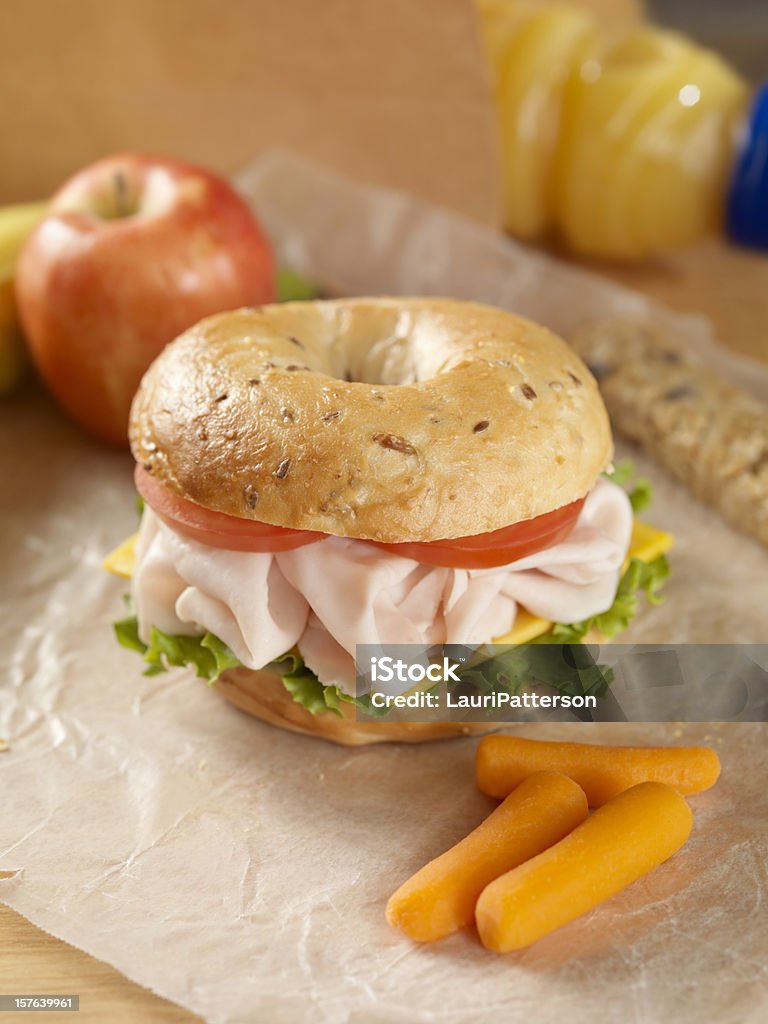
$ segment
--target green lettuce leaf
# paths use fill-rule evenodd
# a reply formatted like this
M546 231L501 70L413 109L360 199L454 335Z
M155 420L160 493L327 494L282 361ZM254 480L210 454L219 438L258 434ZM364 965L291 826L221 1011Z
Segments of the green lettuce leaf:
M634 512L638 514L647 509L652 502L653 496L651 483L646 477L635 477L635 467L633 462L628 459L617 463L610 472L603 474L606 478L627 490L628 496Z
M634 485L629 492L629 499L634 512L638 514L644 511L651 505L653 498L652 486L649 480L641 477L634 480Z
M113 625L117 641L123 646L141 654L146 664L144 675L155 675L166 671L171 667L193 666L198 677L207 679L209 683L215 682L224 670L242 664L233 652L217 637L209 632L199 636L177 635L169 634L152 627L149 645L139 638L137 617L131 615Z
M605 697L614 676L613 670L594 661L588 648L577 642L572 646L559 641L557 647L552 646L553 642L550 638L548 644L534 642L505 650L484 661L460 672L460 684L451 684L453 690L469 684L475 692L482 695L503 691L519 696L532 686L543 685L564 695Z
M148 645L139 638L137 617L133 613L113 624L116 639L124 647L141 654L146 665L144 674L149 676L162 673L173 667L193 667L198 677L214 683L224 670L242 665L240 661L227 645L212 633L196 636L170 634L153 627ZM295 651L290 651L267 666L281 675L283 684L294 700L313 714L328 712L341 716L341 702L355 703L369 714L380 716L382 710L372 707L368 695L358 698L348 695L336 685L323 685Z
M669 565L665 556L661 555L651 562L644 562L634 557L622 576L613 604L608 610L577 623L555 625L548 637L548 643L579 643L593 627L609 639L627 628L637 612L639 598L642 594L652 604L659 604L664 598L658 591L669 576Z
M147 650L147 645L140 640L138 633L138 623L136 615L130 615L124 619L114 623L113 627L117 641L122 646L128 649L136 651L142 654Z
M326 695L326 690L332 689L323 685L312 671L307 669L299 655L292 651L272 663L269 667L280 674L284 686L294 700L313 714L328 711L341 716L338 700L331 694Z
M355 704L368 715L379 717L386 714L388 710L372 707L370 695L366 694L359 697L354 697L333 684L323 685L313 672L307 668L298 652L292 650L270 664L269 668L281 675L283 684L294 700L313 714L329 712L342 717L341 702Z

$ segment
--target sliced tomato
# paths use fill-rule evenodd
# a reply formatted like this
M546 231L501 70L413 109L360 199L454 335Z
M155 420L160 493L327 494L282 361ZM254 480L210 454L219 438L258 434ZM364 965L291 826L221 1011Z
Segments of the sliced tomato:
M369 541L384 549L424 564L455 568L476 569L495 567L509 563L558 543L566 537L574 527L584 503L582 499L540 516L488 533L468 537L421 543L403 543L389 544ZM276 552L290 550L323 540L329 535L317 532L296 530L232 516L211 510L180 497L138 465L135 469L135 485L142 497L158 516L181 533L203 544L222 549L257 552Z
M140 495L161 519L186 536L203 544L222 549L255 552L274 552L290 550L325 539L327 535L322 533L296 530L232 516L209 509L180 497L154 478L138 464L134 472L135 485Z
M573 530L586 498L582 498L572 503L539 516L495 531L474 536L423 543L377 544L389 551L425 564L454 568L475 569L490 568L504 565L559 543Z

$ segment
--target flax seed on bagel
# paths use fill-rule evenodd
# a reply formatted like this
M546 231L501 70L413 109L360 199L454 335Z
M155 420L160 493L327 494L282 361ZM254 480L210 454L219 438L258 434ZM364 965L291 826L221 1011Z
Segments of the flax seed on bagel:
M272 305L224 313L205 319L168 346L148 370L132 405L130 441L137 462L175 493L209 509L278 526L390 543L431 541L490 532L546 513L583 497L612 458L612 442L607 416L593 377L578 356L557 336L530 321L481 304L441 299L365 298Z

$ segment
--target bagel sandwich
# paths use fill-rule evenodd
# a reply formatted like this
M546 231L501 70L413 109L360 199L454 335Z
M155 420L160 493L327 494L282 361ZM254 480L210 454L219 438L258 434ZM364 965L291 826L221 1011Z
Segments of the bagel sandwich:
M640 590L652 597L667 571L664 555L673 538L634 520L631 498L608 473L614 456L609 421L594 378L569 345L541 326L489 306L443 299L372 298L286 303L229 312L205 319L169 345L146 372L131 409L130 432L137 488L144 504L139 532L110 554L104 567L131 580L132 614L115 626L120 642L142 653L149 673L190 664L233 704L277 726L349 744L394 740L420 741L483 727L458 723L396 723L359 714L353 653L357 644L524 644L548 634L564 643L614 635L629 623Z

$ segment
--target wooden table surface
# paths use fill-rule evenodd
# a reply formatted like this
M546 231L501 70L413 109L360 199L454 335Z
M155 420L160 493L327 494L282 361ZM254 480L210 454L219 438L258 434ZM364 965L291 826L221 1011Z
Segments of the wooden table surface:
M184 1024L201 1019L183 1009L156 996L130 981L111 967L50 936L7 907L0 905L0 994L77 994L81 997L79 1014L48 1012L3 1013L2 1024L23 1023L33 1020L74 1021L78 1024Z
M107 965L47 935L14 912L0 905L0 993L68 993L80 995L80 1013L76 1020L90 1024L134 1024L137 1020L145 1024L184 1024L200 1019L134 984ZM627 285L643 290L676 308L707 313L715 323L722 342L736 351L768 362L768 256L728 249L715 243L694 251L676 255L658 263L639 266L601 266L599 271ZM2 1017L2 1024L28 1021L31 1015L10 1013ZM62 1014L47 1013L45 1019L63 1020Z

